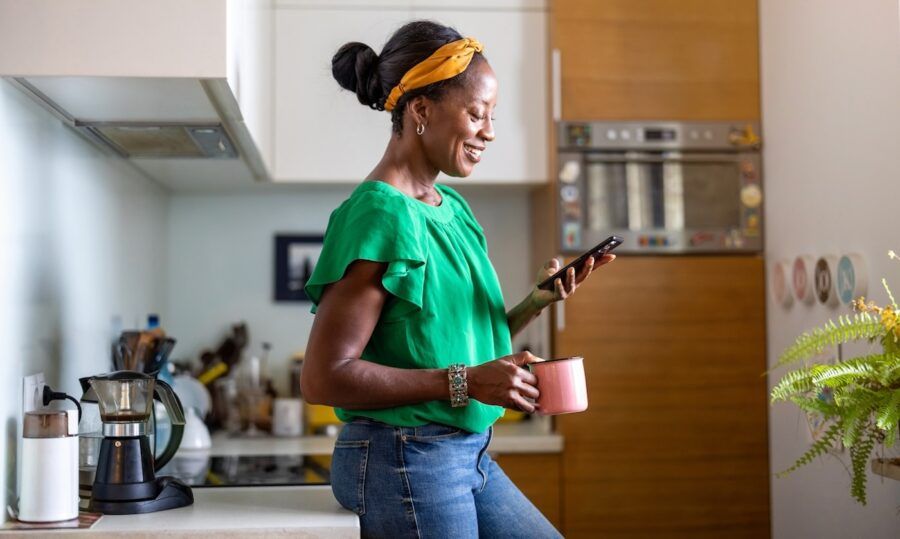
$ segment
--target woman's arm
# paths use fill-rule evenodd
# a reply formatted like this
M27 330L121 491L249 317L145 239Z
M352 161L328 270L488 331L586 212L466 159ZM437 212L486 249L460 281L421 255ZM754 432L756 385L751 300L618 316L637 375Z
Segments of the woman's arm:
M550 260L539 270L535 286L527 297L507 313L507 317L511 335L515 336L520 332L543 311L545 307L554 302L567 299L586 278L591 274L593 270L614 260L616 255L605 255L595 264L594 257L589 257L581 271L576 274L574 268L570 268L566 274L564 284L562 278L557 278L554 283L554 290L548 291L537 288L537 284L541 282L559 270L559 261L555 258Z
M446 369L406 369L390 367L359 359L375 328L388 295L380 282L387 264L367 261L356 261L348 269L344 277L326 288L319 303L306 352L301 381L304 399L313 404L323 404L349 409L380 409L435 400L449 400L449 385ZM522 397L537 398L536 379L528 370L518 367L539 360L530 354L522 353L502 358L468 369L469 396L484 403L500 405L531 412L535 407Z

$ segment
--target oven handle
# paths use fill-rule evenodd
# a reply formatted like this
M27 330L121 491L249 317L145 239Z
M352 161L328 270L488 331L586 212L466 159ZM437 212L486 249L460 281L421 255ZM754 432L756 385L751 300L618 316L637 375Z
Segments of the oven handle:
M678 162L701 163L735 163L746 159L746 157L738 154L705 153L701 154L696 153L686 154L675 152L668 152L661 154L648 154L636 152L627 152L622 154L612 155L585 154L584 160L587 164L594 163L667 163Z

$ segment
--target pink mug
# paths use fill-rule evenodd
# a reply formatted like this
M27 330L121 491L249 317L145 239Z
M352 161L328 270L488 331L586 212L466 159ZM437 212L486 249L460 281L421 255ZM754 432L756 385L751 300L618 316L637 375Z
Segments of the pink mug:
M583 357L577 356L555 359L528 364L531 370L538 380L538 389L540 394L537 400L538 408L537 412L543 415L554 415L579 412L586 410L588 406L588 401L583 361Z

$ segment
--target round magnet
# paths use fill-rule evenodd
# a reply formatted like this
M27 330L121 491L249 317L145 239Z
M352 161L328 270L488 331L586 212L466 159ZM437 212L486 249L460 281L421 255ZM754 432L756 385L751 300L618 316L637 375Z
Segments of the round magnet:
M818 259L815 266L814 275L815 294L819 302L824 305L831 306L835 306L839 304L839 299L835 285L836 277L836 270L838 258L832 255L827 255Z
M579 161L575 160L568 160L563 166L559 174L560 181L564 183L574 183L577 179L580 173L580 169L581 169Z
M837 265L836 284L837 292L841 302L845 304L849 304L856 299L866 294L868 281L865 262L862 255L854 253L842 256Z
M790 272L790 263L784 260L780 260L775 263L772 268L771 279L771 286L774 302L784 308L790 307L793 303L794 298L790 288L789 278Z
M791 279L792 281L792 287L795 299L799 302L808 305L813 303L814 299L812 285L812 271L814 260L811 256L805 255L797 256L792 265Z

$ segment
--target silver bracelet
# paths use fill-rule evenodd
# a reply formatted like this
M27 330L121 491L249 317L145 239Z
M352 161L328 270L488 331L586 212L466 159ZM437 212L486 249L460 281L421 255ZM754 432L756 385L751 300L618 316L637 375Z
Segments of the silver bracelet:
M448 373L451 407L462 407L467 405L469 401L467 381L467 373L465 364L452 364L448 369Z

